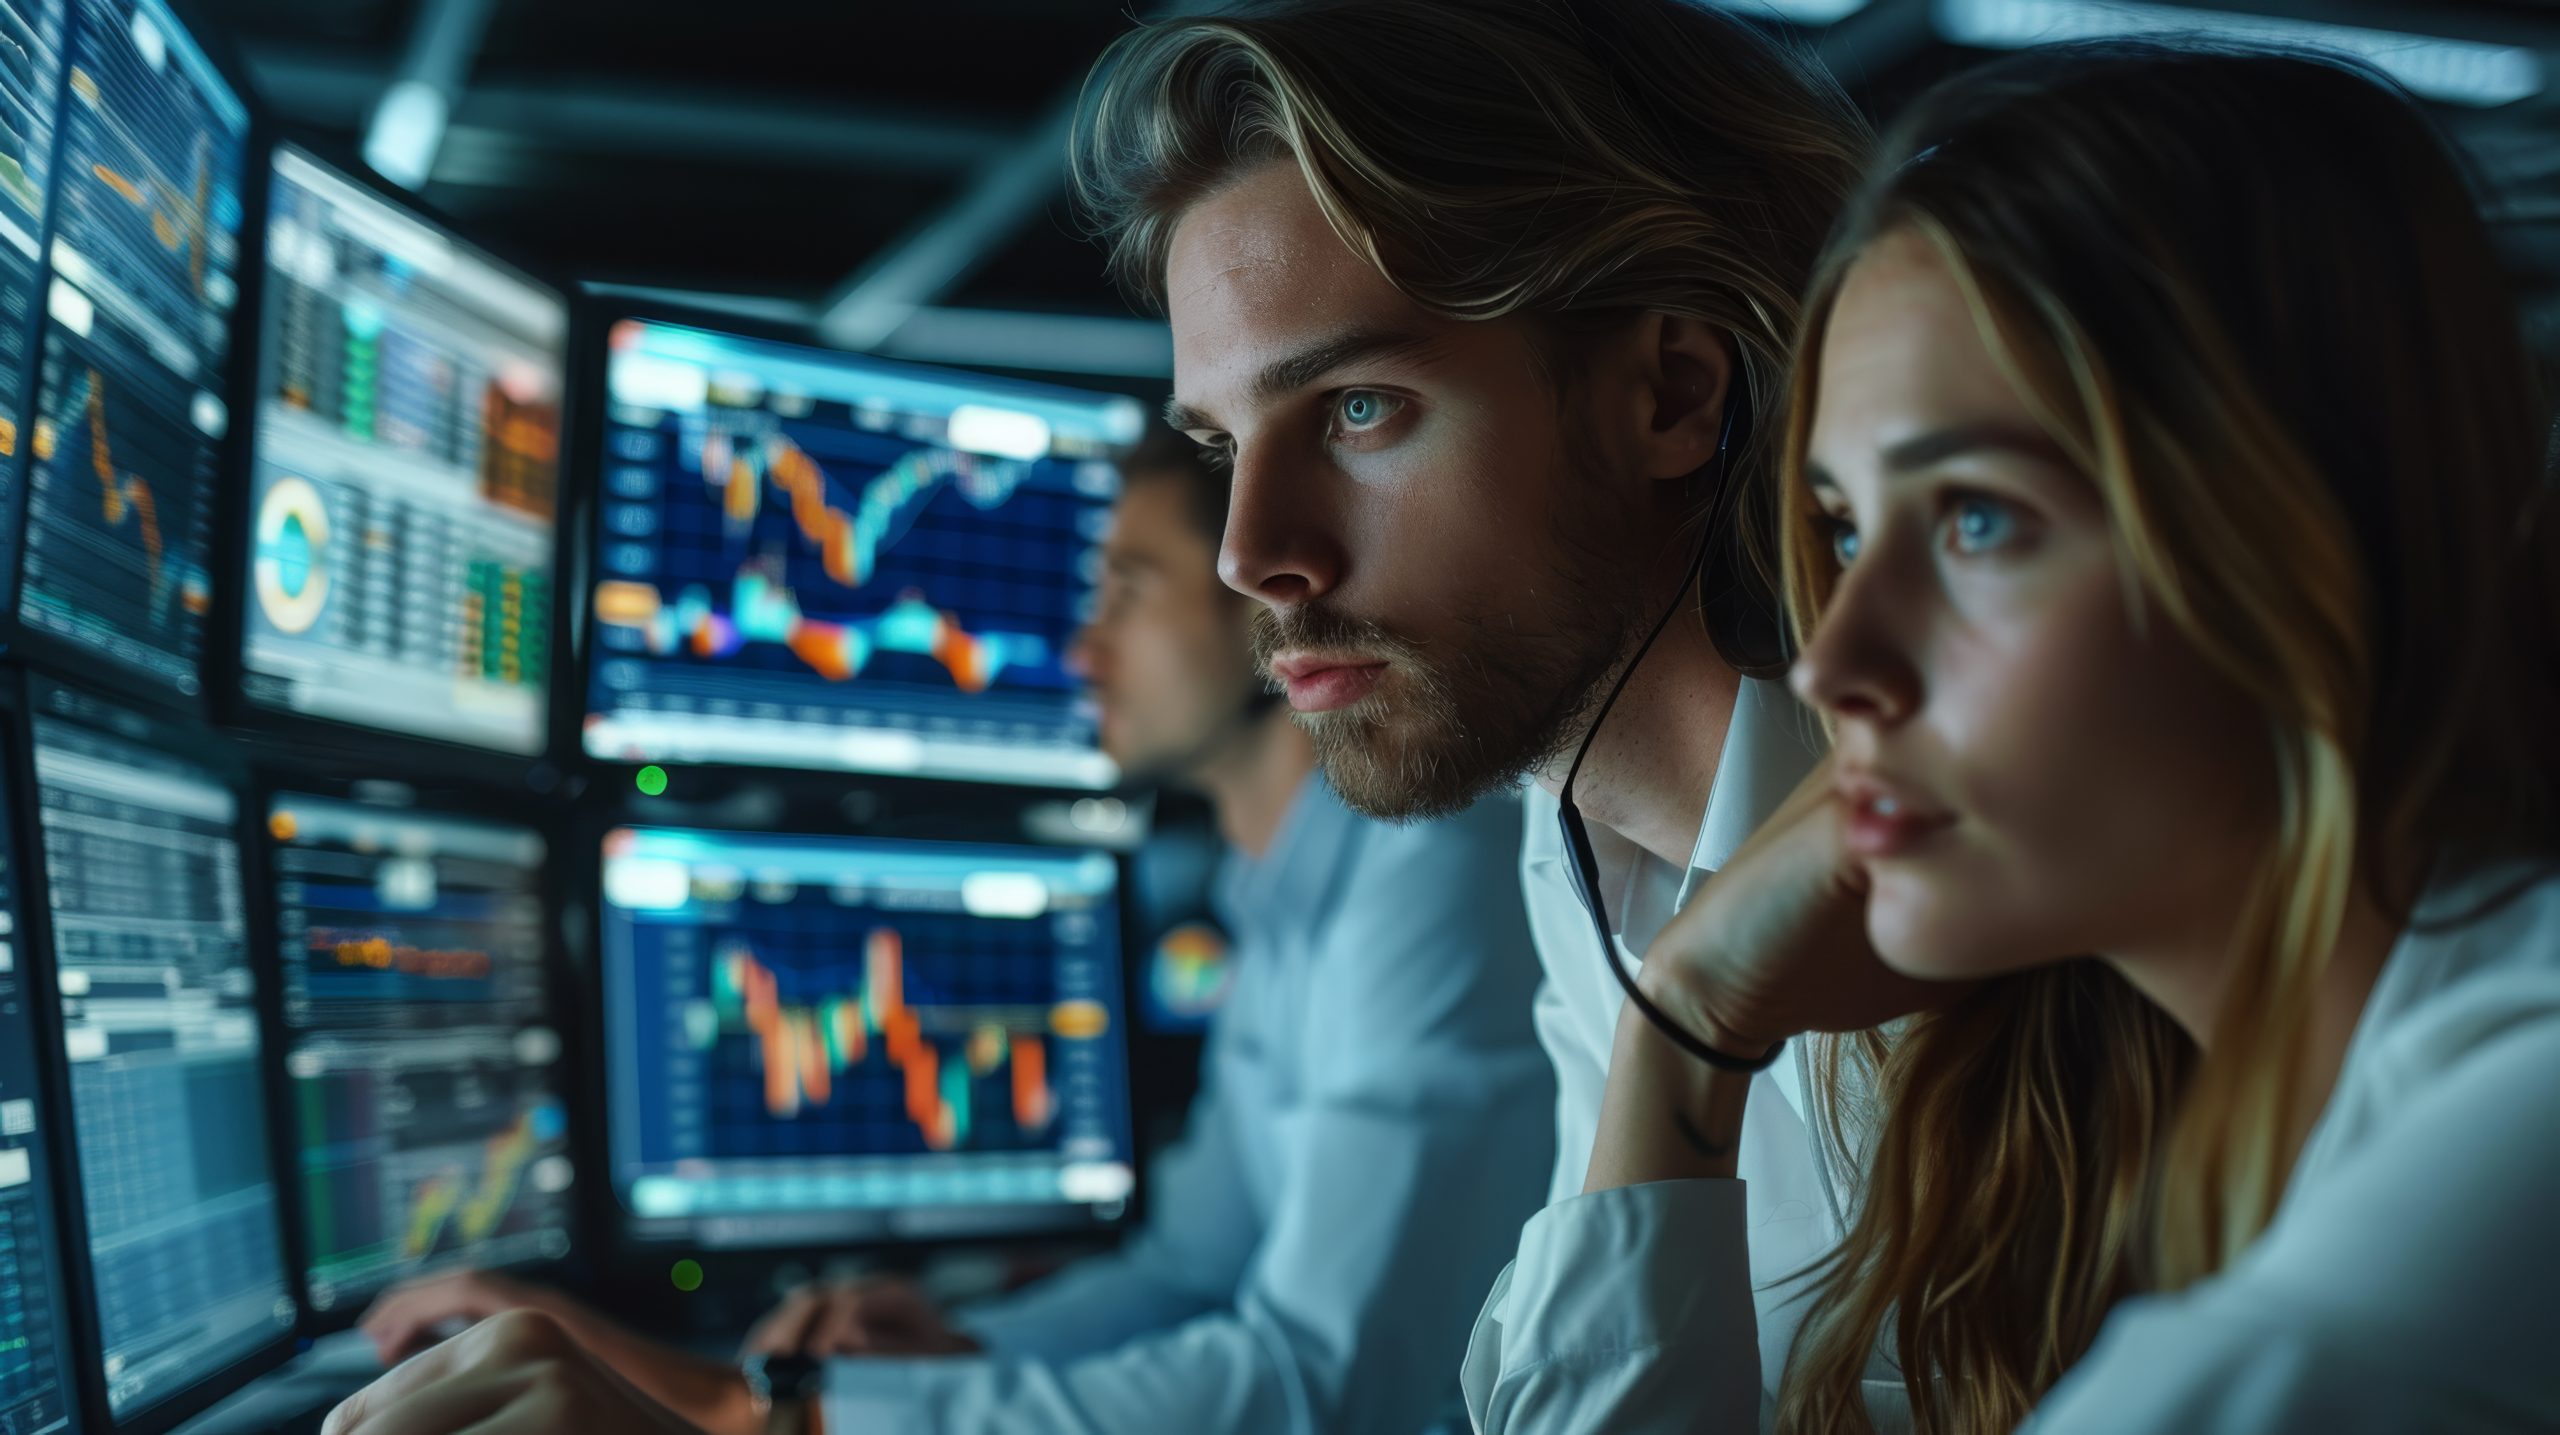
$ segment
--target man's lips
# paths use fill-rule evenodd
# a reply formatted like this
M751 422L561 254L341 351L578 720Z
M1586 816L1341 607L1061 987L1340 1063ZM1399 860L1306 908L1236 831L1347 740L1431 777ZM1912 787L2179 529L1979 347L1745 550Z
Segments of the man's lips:
M1299 713L1316 713L1346 707L1366 697L1383 677L1388 665L1382 660L1366 660L1346 655L1287 654L1270 663L1270 674L1283 684L1290 706Z
M1954 814L1926 806L1916 796L1867 775L1844 777L1837 790L1846 812L1845 842L1851 851L1864 858L1888 858L1905 854L1954 824Z

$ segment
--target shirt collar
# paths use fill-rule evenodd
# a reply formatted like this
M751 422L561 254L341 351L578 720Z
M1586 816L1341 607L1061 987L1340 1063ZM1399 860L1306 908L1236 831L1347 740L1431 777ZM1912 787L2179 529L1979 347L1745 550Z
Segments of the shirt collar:
M1261 932L1314 923L1330 908L1328 895L1350 844L1345 839L1358 820L1316 771L1303 780L1267 849L1257 858L1230 849L1218 875L1215 901L1230 933Z
M1716 772L1680 893L1682 901L1698 876L1719 870L1821 760L1826 745L1813 719L1778 680L1742 678ZM1561 839L1553 820L1531 820L1524 845L1524 866L1560 865L1564 859ZM1540 815L1551 813L1556 799L1538 789Z
M1811 714L1797 702L1781 681L1747 678L1742 679L1682 892L1683 903L1698 877L1721 869L1821 760L1825 745Z

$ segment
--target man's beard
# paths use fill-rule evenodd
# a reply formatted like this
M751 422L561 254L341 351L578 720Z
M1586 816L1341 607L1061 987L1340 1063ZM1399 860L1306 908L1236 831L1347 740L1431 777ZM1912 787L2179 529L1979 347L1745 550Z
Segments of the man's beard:
M1559 527L1556 559L1524 586L1547 620L1534 635L1520 631L1497 598L1461 616L1447 639L1429 643L1316 604L1281 613L1265 607L1252 615L1256 664L1267 674L1272 658L1292 648L1351 655L1388 663L1387 685L1346 709L1294 716L1310 736L1330 784L1347 806L1372 818L1409 822L1453 815L1491 792L1511 788L1562 755L1580 736L1590 713L1631 647L1643 606L1642 563L1590 540L1591 517L1581 516L1576 534Z

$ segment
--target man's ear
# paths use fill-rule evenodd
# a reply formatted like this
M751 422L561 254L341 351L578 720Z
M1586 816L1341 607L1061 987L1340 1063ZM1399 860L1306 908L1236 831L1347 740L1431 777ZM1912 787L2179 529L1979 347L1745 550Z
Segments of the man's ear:
M1725 407L1735 392L1736 357L1726 331L1691 317L1649 312L1638 319L1634 353L1643 421L1637 436L1640 473L1650 480L1682 479L1701 470L1713 457L1724 432Z

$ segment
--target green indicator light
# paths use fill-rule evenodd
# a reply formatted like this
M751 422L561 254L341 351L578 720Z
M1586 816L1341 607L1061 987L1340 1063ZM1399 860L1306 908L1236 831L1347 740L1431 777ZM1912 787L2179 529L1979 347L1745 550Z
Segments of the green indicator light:
M668 777L663 768L656 765L641 767L635 777L635 784L641 793L652 797L662 794L668 786Z
M703 1271L698 1262L688 1258L677 1261L671 1269L671 1281L680 1292L690 1293L699 1289L703 1282Z

